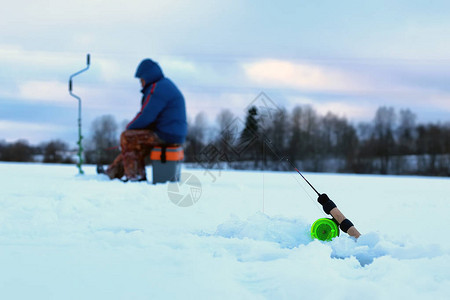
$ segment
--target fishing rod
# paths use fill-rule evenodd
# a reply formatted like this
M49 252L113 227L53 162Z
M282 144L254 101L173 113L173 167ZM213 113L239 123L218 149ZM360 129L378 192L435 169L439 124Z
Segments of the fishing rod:
M86 61L87 67L71 75L69 79L69 93L70 95L78 100L78 143L77 141L78 147L78 153L77 153L79 160L77 164L77 166L79 170L79 174L84 174L84 171L82 169L83 158L82 157L83 152L82 141L83 138L81 128L82 128L81 117L81 98L73 93L72 92L73 83L72 81L73 77L74 77L88 70L90 66L90 54L87 54L87 58Z
M290 164L297 172L306 182L314 191L319 197L320 195L320 194L314 187L303 175L293 163L287 158L285 158L286 161L290 163Z
M279 151L268 137L263 134L263 141L281 161L287 161L314 191L318 197L318 201L322 206L325 213L332 216L332 219L322 218L313 223L311 230L311 236L320 240L330 240L339 235L339 228L344 232L357 239L361 235L352 222L344 216L342 212L337 207L335 203L325 194L319 193L300 171L290 159L284 156L279 155Z

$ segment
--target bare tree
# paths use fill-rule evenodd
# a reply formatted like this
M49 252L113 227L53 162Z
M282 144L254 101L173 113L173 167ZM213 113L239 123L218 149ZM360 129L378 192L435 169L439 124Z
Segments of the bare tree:
M380 170L379 168L381 174L387 174L391 157L395 150L394 129L396 118L395 110L391 107L381 107L377 110L374 121L373 138L376 156L379 158L380 164Z
M216 120L217 125L218 123L219 134L228 129L228 128L235 118L234 114L228 109L224 109L217 115Z
M237 137L238 138L235 126L236 117L234 115L230 110L224 109L217 115L216 122L218 126L218 133L215 139L215 144L217 148L220 152L219 160L225 161L229 161L233 160L233 156L235 156L232 150L234 148Z
M92 122L91 127L90 134L86 148L85 154L87 163L108 164L112 162L119 152L118 124L112 115L104 115L97 118Z
M340 168L345 171L351 170L355 162L358 144L358 139L355 128L349 124L346 118L340 118L329 111L321 120L321 139L320 144L323 152L323 156L328 158L332 157L341 159L345 159L345 165Z
M51 140L51 141L41 144L40 148L42 149L43 155L43 162L46 163L72 163L71 157L67 155L68 148L69 148L67 144L64 142L60 140Z
M415 152L415 141L417 137L416 126L416 122L417 116L412 112L408 109L400 110L400 116L399 125L396 131L397 138L398 142L398 151L400 155L406 155L411 154Z
M207 118L205 113L201 112L196 115L193 125L189 119L188 122L188 133L186 137L186 144L185 149L186 161L199 161L199 155L206 145L208 133L208 123Z
M303 158L305 153L303 139L303 134L301 126L303 114L303 110L301 106L296 106L293 110L291 115L290 130L291 134L288 149L289 157L294 161Z
M273 119L271 119L271 124L267 131L268 136L279 152L284 153L287 151L289 138L288 136L289 126L289 121L287 112L284 108L276 111L273 115Z

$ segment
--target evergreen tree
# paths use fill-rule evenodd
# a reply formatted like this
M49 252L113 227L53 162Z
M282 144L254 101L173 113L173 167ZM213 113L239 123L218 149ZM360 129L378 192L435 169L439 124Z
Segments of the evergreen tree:
M257 108L253 106L248 110L245 123L245 126L241 133L239 144L239 148L245 152L240 158L254 160L254 166L256 167L261 159L262 151L261 145L260 130L258 120L258 113Z

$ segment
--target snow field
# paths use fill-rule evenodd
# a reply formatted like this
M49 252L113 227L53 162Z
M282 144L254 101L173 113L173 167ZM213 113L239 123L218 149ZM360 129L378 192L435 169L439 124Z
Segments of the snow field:
M75 166L5 163L0 163L0 299L304 299L332 297L336 299L447 299L450 291L450 243L447 238L450 186L448 178L401 177L306 173L305 175L319 191L326 192L363 235L356 242L344 233L329 243L310 240L309 231L312 222L325 215L315 201L316 196L297 174L268 172L183 170L198 177L203 186L200 200L191 207L178 207L168 199L168 185L153 185L149 183L124 183L96 175L94 166L85 167L86 175L78 176ZM180 192L190 192L183 185Z

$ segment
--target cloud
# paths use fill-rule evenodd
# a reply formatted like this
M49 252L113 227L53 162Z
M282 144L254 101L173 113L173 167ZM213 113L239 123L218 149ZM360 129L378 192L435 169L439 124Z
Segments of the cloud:
M15 44L0 44L0 64L4 65L8 65L12 68L8 71L12 71L15 70L11 67L17 68L17 65L30 68L39 66L40 67L52 68L59 67L67 63L70 64L76 63L79 59L78 55L71 54L67 52L43 51L38 50L32 51L26 50L22 47Z
M319 102L310 98L304 97L293 97L288 100L290 100L291 106L296 105L309 105L315 109L320 115L325 115L330 112L341 117L346 117L347 119L360 121L364 120L368 120L372 118L376 109L376 105L374 103L373 105L366 103L352 103L348 101L331 101Z
M104 81L110 83L114 82L118 82L132 78L133 73L130 72L130 68L120 61L102 58L95 58L93 69L98 67L100 72L100 76L99 80Z
M35 101L35 100L47 102L55 102L62 103L67 102L68 85L57 81L28 81L19 85L19 97L23 99Z
M41 51L33 50L26 50L19 46L12 44L0 44L0 75L7 77L19 77L22 79L33 77L52 77L64 75L68 79L70 75L83 68L86 67L86 54L66 52ZM91 57L91 63L89 71L85 76L96 77L100 80L109 82L118 81L132 77L136 62L130 62L123 59L121 60L109 58L105 55L94 53Z
M29 122L22 122L12 121L0 120L0 129L3 130L9 131L13 129L16 130L47 130L58 131L58 127L48 124Z
M123 111L132 106L137 110L141 96L137 81L135 87L126 85L118 86L114 86L107 82L102 84L81 83L75 82L73 88L73 93L82 98L82 104L84 109L93 108L97 109L110 110L118 109ZM19 84L18 89L18 93L11 98L26 102L33 102L69 106L75 106L77 100L71 97L68 90L68 82L37 80L32 80ZM8 95L12 96L10 92Z
M202 24L206 20L212 22L214 18L230 6L229 1L219 2L204 0L183 1L175 0L167 0L156 3L146 0L134 0L125 2L120 0L84 0L64 1L42 0L31 1L25 0L16 0L3 7L0 11L0 32L8 30L23 34L26 27L31 31L45 31L56 30L69 36L73 30L73 25L86 31L100 31L109 28L126 27L132 35L131 30L139 31L143 29L136 26L154 26L155 30L161 30L160 25L164 23L164 27L190 27L194 24Z
M169 58L168 57L160 59L158 63L166 70L170 72L179 73L186 73L190 75L195 74L199 72L198 68L194 62L186 60L174 58Z
M442 110L450 112L450 94L440 94L438 95L431 95L425 105L432 105Z
M356 105L343 102L327 102L325 103L320 103L315 105L316 110L317 108L318 113L324 115L331 111L334 114L354 120L367 120L373 117L374 112L375 108L360 105Z
M32 143L39 142L43 140L54 138L56 134L63 133L66 129L65 127L47 123L23 122L12 121L0 120L0 129L2 133L1 138L9 142L17 141L19 139L25 139Z
M251 82L270 87L277 87L290 88L305 91L334 92L357 93L367 91L372 89L369 85L356 75L340 70L329 67L321 66L308 63L297 63L284 60L267 59L251 63L247 63L243 65L244 71Z
M211 119L214 119L216 115L225 109L232 111L235 115L241 117L245 116L246 108L254 99L257 94L251 93L229 92L223 92L219 93L213 92L209 93L193 91L185 91L184 94L186 101L187 114L192 117L201 112L207 112Z

